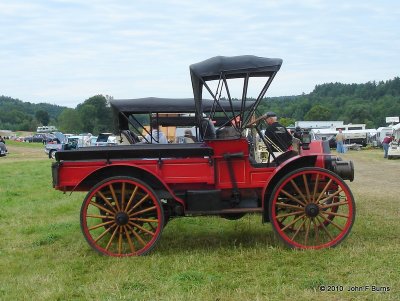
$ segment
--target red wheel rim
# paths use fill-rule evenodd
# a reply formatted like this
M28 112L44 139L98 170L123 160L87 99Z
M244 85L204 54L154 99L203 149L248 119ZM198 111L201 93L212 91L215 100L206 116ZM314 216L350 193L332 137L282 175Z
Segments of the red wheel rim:
M291 247L306 249L317 249L335 246L343 240L348 234L354 222L355 208L353 197L348 187L344 181L331 172L325 170L314 168L306 168L292 173L283 179L275 190L272 197L270 207L270 217L274 229L282 240Z
M161 233L163 225L163 211L157 196L152 189L142 182L136 179L128 178L114 178L102 182L94 187L88 194L83 203L81 211L81 227L84 235L89 244L97 251L106 255L119 257L128 256L137 256L146 254L154 247Z

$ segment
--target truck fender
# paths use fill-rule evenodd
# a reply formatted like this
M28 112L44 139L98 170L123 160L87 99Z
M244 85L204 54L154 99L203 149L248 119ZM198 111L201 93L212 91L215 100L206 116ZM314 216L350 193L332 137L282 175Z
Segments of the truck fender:
M310 167L315 166L316 158L317 160L317 155L312 155L300 156L298 155L291 158L280 165L276 169L266 183L262 191L262 207L264 210L264 215L267 215L268 219L268 204L270 196L275 187L278 183L285 175L294 170L305 167Z
M109 177L118 176L125 176L136 177L142 180L146 183L153 188L158 185L161 186L168 191L169 194L178 202L182 204L185 209L185 202L180 198L175 195L166 182L159 177L156 173L147 169L136 165L122 164L114 164L101 167L93 171L76 185L71 192L75 191L80 186L84 185L87 183L95 182L97 183Z

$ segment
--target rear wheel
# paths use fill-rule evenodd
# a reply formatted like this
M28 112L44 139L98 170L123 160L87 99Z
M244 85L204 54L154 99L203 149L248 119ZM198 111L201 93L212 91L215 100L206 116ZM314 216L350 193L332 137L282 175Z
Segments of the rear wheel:
M126 256L136 256L143 255L152 250L160 237L164 222L164 215L162 206L158 197L155 193L152 188L145 183L138 179L129 177L114 177L105 180L93 187L86 197L82 205L81 212L81 229L87 241L92 248L101 253L106 255L119 257Z
M270 218L274 230L288 247L307 249L318 249L328 247L332 247L340 243L349 233L354 222L355 216L355 206L354 199L347 184L339 177L330 171L319 168L302 168L286 175L278 184L272 194L269 210Z
M49 157L49 158L54 159L55 159L55 155L56 151L52 150L51 152L50 150Z

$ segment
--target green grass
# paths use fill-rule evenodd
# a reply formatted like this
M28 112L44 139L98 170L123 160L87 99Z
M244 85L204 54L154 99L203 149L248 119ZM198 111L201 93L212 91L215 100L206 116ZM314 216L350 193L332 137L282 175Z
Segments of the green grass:
M43 143L38 142L30 143L26 142L22 142L11 140L6 140L6 146L24 147L35 148L44 148L44 147Z
M356 222L349 237L336 248L317 251L300 251L286 249L274 235L270 224L261 224L261 216L249 215L235 222L213 217L195 218L182 218L171 221L164 230L159 243L151 254L143 257L119 259L102 256L93 251L85 241L80 231L79 212L84 193L63 194L51 187L50 160L45 158L32 161L7 161L7 157L0 159L0 300L334 300L400 300L400 218L399 188L394 186L395 193L381 195L368 192L362 176L358 174L361 183L354 182L350 184L355 194L357 205ZM387 293L359 292L319 292L319 285L343 285L345 290L350 286L361 286L366 285L389 286L391 291ZM347 153L345 157L360 156L358 164L372 164L389 162L377 158L382 152L376 151ZM397 176L400 166L400 159L389 163L397 167Z

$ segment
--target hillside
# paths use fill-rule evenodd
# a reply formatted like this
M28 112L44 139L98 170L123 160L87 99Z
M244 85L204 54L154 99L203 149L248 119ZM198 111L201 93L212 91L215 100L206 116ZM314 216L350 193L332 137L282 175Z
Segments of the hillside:
M390 116L400 116L400 78L396 76L393 80L374 82L370 82L363 84L354 84L328 83L321 85L317 85L311 93L297 96L268 98L264 100L259 108L259 112L271 111L275 111L280 118L284 118L286 125L298 120L342 120L346 123L365 123L370 128L375 128L385 125L385 117Z
M17 130L21 130L30 131L35 130L37 126L42 124L38 118L40 119L41 114L47 115L43 112L46 112L48 116L48 121L50 124L54 124L61 113L66 107L44 103L35 104L28 102L24 102L20 100L5 96L0 96L0 129Z

